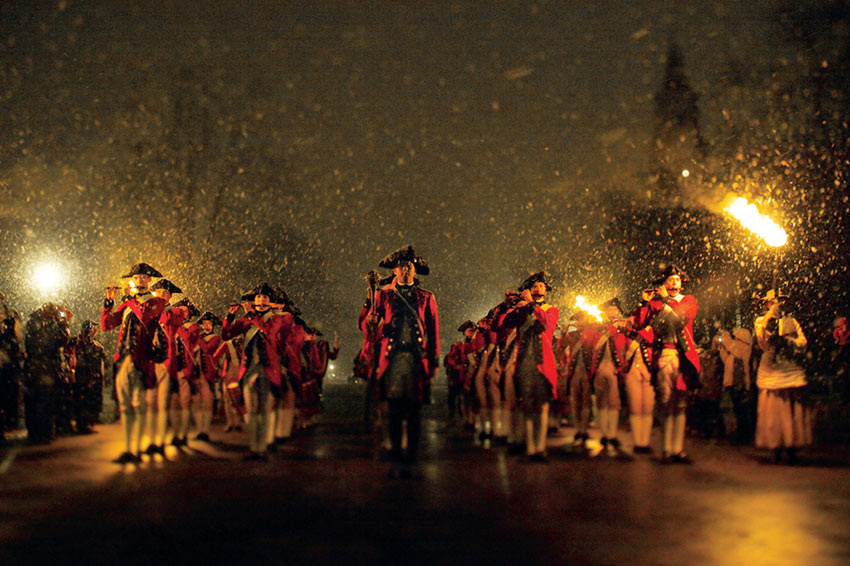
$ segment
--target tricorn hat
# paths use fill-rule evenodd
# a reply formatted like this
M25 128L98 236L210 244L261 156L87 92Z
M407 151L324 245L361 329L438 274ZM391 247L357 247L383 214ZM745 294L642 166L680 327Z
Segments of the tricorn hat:
M220 318L210 311L205 311L200 317L197 322L199 323L209 319L212 322L214 326L221 326L222 322Z
M399 249L386 257L379 263L379 267L390 269L397 267L400 261L408 261L414 264L416 273L422 275L428 275L430 271L429 267L426 261L415 253L413 246L409 246Z
M182 289L181 289L171 282L170 280L164 278L159 280L150 287L151 290L159 290L161 289L169 292L173 294L178 294L182 293Z
M551 290L551 286L547 280L549 276L544 271L540 271L531 275L519 286L518 290L521 291L531 288L535 283L539 282L543 282L546 286L546 290L549 291Z
M690 283L690 277L675 264L668 264L658 273L653 281L653 284L658 285L662 284L670 277L674 275L679 275L683 284Z
M274 289L267 283L263 282L241 296L241 300L253 301L256 295L262 294L268 296L272 300L276 298L276 293Z
M132 277L136 275L146 275L152 277L162 277L162 274L154 268L148 264L144 263L137 263L131 267L129 273L121 277L126 278Z
M199 315L200 313L196 306L188 298L184 298L179 301L175 303L172 308L184 307L184 306L188 308L188 319L192 318Z
M623 310L619 297L615 297L605 302L600 305L600 309L605 309L611 306L616 307L622 314Z
M296 306L294 302L280 286L278 286L273 289L273 295L270 295L270 300L275 303L283 305L283 310L284 310L290 313L294 316L298 316L302 314L302 311Z
M289 306L294 304L282 287L277 286L272 289L272 293L273 294L269 295L272 302Z
M476 325L470 320L467 320L461 324L456 331L460 332L464 332L468 329L475 329Z

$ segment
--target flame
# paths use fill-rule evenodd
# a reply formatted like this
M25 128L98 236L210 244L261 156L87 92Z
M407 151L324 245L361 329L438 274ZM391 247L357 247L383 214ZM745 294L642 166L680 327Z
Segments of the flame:
M746 199L738 197L734 199L724 210L734 217L746 228L761 237L769 246L776 247L783 246L787 241L787 234L781 227L768 217L760 213L755 205L750 203Z
M574 307L579 309L594 317L598 322L602 322L602 314L599 308L595 305L591 304L582 296L578 294Z

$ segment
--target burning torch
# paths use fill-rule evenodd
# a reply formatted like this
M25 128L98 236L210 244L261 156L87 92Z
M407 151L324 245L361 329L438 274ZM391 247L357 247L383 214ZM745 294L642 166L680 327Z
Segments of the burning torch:
M778 248L787 243L787 233L779 225L766 215L760 213L755 204L750 203L744 198L731 196L731 200L724 210L736 219L746 228L763 239L768 246ZM777 290L777 268L774 264L773 277L773 289Z

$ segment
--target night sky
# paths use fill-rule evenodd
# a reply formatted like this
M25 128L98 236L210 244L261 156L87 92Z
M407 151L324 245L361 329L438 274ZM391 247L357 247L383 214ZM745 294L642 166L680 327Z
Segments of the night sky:
M156 2L4 2L0 10L0 240L3 266L0 289L25 316L48 298L68 305L82 319L98 315L101 292L140 259L154 265L205 309L221 310L241 292L264 280L283 286L302 308L307 322L342 335L345 361L357 350L356 317L365 295L364 275L392 250L411 243L432 266L421 284L437 294L445 343L455 339L454 328L465 319L481 317L531 272L545 269L557 276L552 300L566 316L577 293L601 301L617 294L629 305L639 294L620 278L622 255L605 240L604 230L618 204L652 199L655 102L672 42L680 47L689 84L699 97L700 124L713 171L701 178L699 192L711 196L730 187L732 169L763 181L772 143L787 140L807 122L805 98L781 95L807 68L811 54L782 33L776 2L428 2ZM45 258L60 262L68 274L65 287L48 296L30 285L32 266ZM782 195L748 187L750 193L771 203ZM650 274L658 265L647 256L633 270ZM738 264L762 252L750 241ZM674 258L687 269L690 258Z

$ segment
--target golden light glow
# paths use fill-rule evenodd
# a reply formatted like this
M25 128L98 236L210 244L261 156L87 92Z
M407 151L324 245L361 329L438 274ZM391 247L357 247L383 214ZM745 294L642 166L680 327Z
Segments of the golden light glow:
M787 234L782 228L767 216L760 213L755 205L743 198L737 197L733 201L723 209L737 219L743 226L763 239L769 246L776 247L784 245L787 241Z
M690 172L688 169L684 169L681 173L682 177L684 177L686 178L690 176Z
M36 265L33 271L32 280L33 286L43 293L48 294L58 291L62 286L65 279L62 267L55 263L46 262Z
M579 295L576 298L576 302L573 308L577 308L585 312L600 322L602 321L602 314L599 308L596 305L590 304L583 296Z

